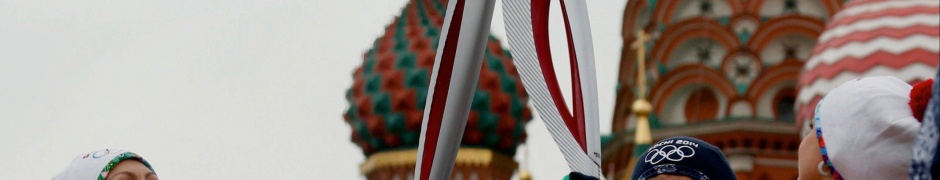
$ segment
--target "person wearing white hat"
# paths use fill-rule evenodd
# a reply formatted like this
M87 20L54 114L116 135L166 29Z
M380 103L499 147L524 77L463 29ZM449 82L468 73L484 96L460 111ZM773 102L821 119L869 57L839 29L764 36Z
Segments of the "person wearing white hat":
M904 179L907 175L911 163L912 149L920 124L913 112L910 95L912 88L908 83L893 77L869 77L849 81L830 91L816 107L812 133L808 134L800 145L798 161L799 179Z
M66 168L51 180L160 180L149 163L137 154L129 151L114 149L105 149L78 155Z

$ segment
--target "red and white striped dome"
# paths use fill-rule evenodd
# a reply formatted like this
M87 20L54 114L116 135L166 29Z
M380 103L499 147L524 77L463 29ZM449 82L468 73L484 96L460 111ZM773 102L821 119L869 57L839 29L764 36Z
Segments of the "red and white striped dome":
M804 123L813 117L815 107L822 97L832 89L846 81L862 77L877 76L893 76L912 83L930 78L935 75L940 57L940 0L856 0L849 3L834 16L818 39L818 43L806 64L798 80L799 93L797 99L797 125L803 128Z

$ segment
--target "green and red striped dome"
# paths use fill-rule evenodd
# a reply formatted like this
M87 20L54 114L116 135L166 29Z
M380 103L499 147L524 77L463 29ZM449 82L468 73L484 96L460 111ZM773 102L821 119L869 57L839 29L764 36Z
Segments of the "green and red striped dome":
M385 34L376 40L371 48L364 55L363 65L355 69L353 86L345 93L349 107L344 114L344 119L352 128L352 141L362 148L366 155L385 150L417 147L420 134L422 120L431 74L447 3L443 0L411 0L402 11L386 29ZM526 137L524 125L531 119L531 113L526 104L528 99L512 61L509 51L502 49L498 41L491 36L488 41L477 87L462 142L463 146L484 147L513 156L517 147Z

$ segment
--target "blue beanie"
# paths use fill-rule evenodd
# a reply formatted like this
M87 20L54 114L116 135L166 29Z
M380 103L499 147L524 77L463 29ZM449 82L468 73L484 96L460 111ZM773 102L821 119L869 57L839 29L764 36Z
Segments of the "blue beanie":
M728 162L718 148L701 140L695 138L682 136L678 136L662 140L653 145L645 152L639 158L634 169L631 179L636 180L641 180L651 178L663 174L686 176L696 180L705 180L709 179L724 180L735 180L737 179Z

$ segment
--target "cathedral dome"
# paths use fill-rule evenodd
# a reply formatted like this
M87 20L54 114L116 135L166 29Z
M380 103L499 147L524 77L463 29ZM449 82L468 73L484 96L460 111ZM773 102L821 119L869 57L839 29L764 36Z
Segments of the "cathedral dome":
M809 59L804 66L798 81L799 93L797 97L797 124L804 128L813 116L816 105L827 92L846 81L862 77L877 76L894 76L910 83L914 83L931 78L935 75L940 57L940 1L900 1L878 0L858 0L847 3L845 7L834 16L818 39L818 43Z
M383 36L378 38L373 45L364 55L362 65L356 68L353 74L354 84L346 91L346 97L349 107L343 115L346 123L352 128L351 140L360 147L367 156L373 153L393 149L417 148L426 99L439 38L448 2L440 0L411 0L387 28ZM526 104L528 99L512 61L509 51L502 48L497 40L491 36L488 40L479 79L462 141L462 146L485 148L511 156L516 153L516 148L526 137L524 125L532 118L531 113Z

